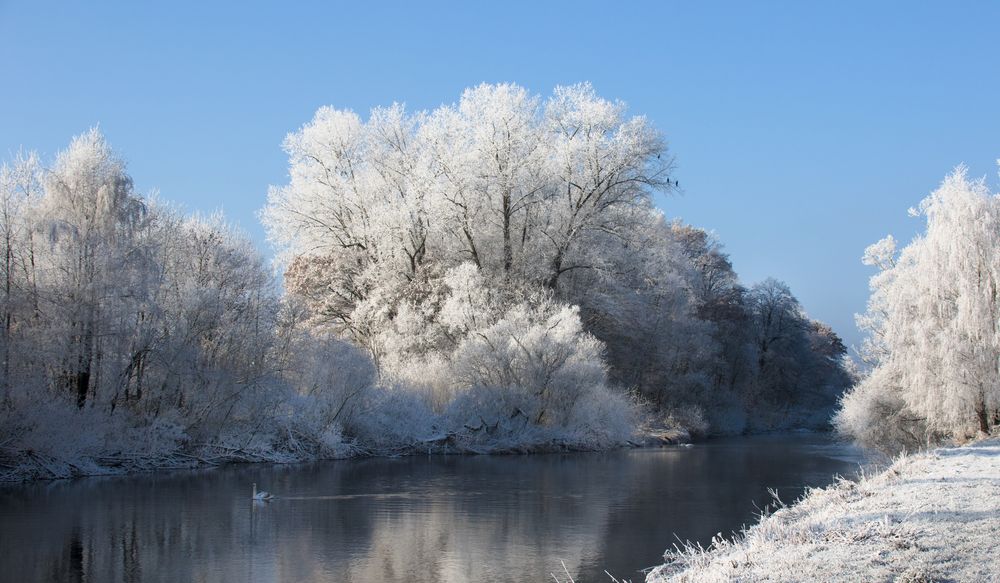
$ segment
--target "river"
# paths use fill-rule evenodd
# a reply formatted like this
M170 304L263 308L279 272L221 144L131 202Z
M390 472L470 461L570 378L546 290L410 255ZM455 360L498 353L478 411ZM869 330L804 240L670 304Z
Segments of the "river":
M707 543L716 532L728 534L746 524L770 501L769 487L790 503L808 486L828 485L836 475L854 475L863 459L860 451L821 435L778 435L711 440L691 446L589 453L518 456L425 456L339 461L287 466L247 465L218 469L0 486L0 581L141 582L379 582L552 581L551 572L566 580L563 564L577 582L609 581L605 569L620 579L643 581L642 569L660 563L664 549L682 538ZM277 495L271 503L251 503L251 483Z

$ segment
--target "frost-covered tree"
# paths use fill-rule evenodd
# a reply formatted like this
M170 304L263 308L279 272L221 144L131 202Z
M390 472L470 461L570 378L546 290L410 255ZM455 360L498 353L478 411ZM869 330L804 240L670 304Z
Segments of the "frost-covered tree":
M804 340L804 329L805 319L802 314L801 307L787 285L774 279L770 278L752 287L747 297L751 320L751 327L755 349L758 380L755 397L777 402L790 401L799 385L800 365L808 344Z
M315 312L365 345L372 332L358 308L376 289L405 288L428 264L451 268L469 260L490 277L557 287L563 275L576 270L614 269L606 261L608 240L620 245L630 240L634 225L648 221L651 192L669 187L670 158L660 137L642 117L626 118L623 105L598 98L588 84L560 89L546 102L513 85L483 85L466 91L458 104L408 116L400 105L374 110L366 123L352 112L321 108L312 121L284 142L290 157L290 183L272 190L262 215L271 237L284 252L292 278L288 289L318 300ZM327 289L320 294L309 282L319 279Z
M623 104L600 99L589 85L559 88L546 101L515 85L482 85L465 91L457 104L410 115L400 105L374 110L366 122L352 112L323 108L284 144L290 158L290 184L272 189L262 216L286 263L285 288L307 306L312 326L329 329L369 351L384 379L422 388L440 410L458 393L453 381L442 377L472 355L468 348L499 322L543 297L561 304L580 304L587 326L598 334L597 318L607 322L607 339L626 323L615 304L625 305L637 285L644 288L641 301L630 307L633 321L647 323L643 311L661 312L660 324L643 332L645 341L659 334L677 346L689 341L680 328L667 325L676 316L689 316L687 292L676 284L670 250L662 246L662 219L651 208L651 194L670 188L671 159L660 136L643 117L626 117ZM664 367L683 373L690 366L670 350L659 350ZM596 366L604 366L601 351L596 351ZM653 258L663 248L667 258ZM647 248L649 258L635 255Z
M727 254L723 251L721 243L709 232L675 221L670 224L670 238L680 249L689 267L686 274L696 317L707 325L711 336L704 372L711 393L702 396L700 402L711 420L728 430L739 430L743 425L745 400L751 389L756 371L752 330L747 291L740 283Z
M836 405L838 397L851 382L842 367L845 349L839 337L827 326L808 317L786 284L770 278L747 289L742 286L721 246L708 232L674 221L670 226L670 240L680 248L687 267L677 269L690 292L694 315L708 337L693 343L702 347L702 357L695 365L702 383L697 389L686 391L688 402L702 408L707 419L717 431L762 430L794 426L823 427Z
M581 306L581 313L591 332L606 344L612 380L617 384L635 389L658 411L692 403L702 403L710 390L708 370L709 364L715 357L716 347L711 336L713 326L697 316L697 303L692 285L695 275L689 260L673 236L672 226L656 215L646 222L634 225L626 245L618 238L603 242L607 269L581 270L566 275L558 291L569 301Z
M872 292L866 314L859 317L859 324L870 332L862 354L875 368L845 399L837 421L845 432L887 447L914 446L939 437L964 438L977 432L990 433L1000 422L1000 342L997 282L1000 275L1000 199L988 189L984 180L968 180L965 167L960 167L911 213L926 218L926 231L898 252L891 236L866 249L864 261L880 270L871 280Z
M843 390L851 383L843 367L843 357L846 351L839 337L826 325L809 318L786 284L770 278L753 286L747 291L745 309L749 319L749 384L744 394L751 427L802 425L814 427L825 426Z
M48 243L39 249L44 267L39 273L40 285L50 290L44 297L42 310L52 329L65 344L60 349L60 382L75 394L79 407L96 395L98 369L104 356L103 349L115 310L121 304L140 300L146 289L133 288L136 263L132 258L143 253L136 246L136 234L147 219L145 206L133 191L132 180L125 171L124 163L116 156L99 132L93 130L73 140L69 148L60 154L52 170L46 174L45 191L39 210L42 218L39 228L44 230Z
M744 427L729 420L783 400L784 410L806 408L809 394L837 392L844 384L839 365L814 352L840 343L829 329L813 326L784 286L781 305L767 304L763 287L747 294L718 243L702 230L666 220L652 205L652 194L674 189L672 158L660 134L642 117L629 117L623 104L598 97L589 84L558 88L545 100L516 85L504 84L468 88L457 103L410 115L401 105L374 109L366 121L354 113L326 107L284 141L290 164L288 185L272 188L261 216L285 266L285 289L305 307L307 325L351 341L371 354L383 381L422 395L434 410L443 411L479 382L461 372L479 344L507 318L534 313L543 300L561 309L577 308L582 329L604 346L591 356L606 370L606 382L636 393L658 413L680 408L728 411L713 418L729 431Z
M0 242L2 246L3 294L0 304L0 317L2 321L2 367L0 383L0 406L8 408L12 407L11 394L12 377L22 378L17 373L24 370L23 354L18 354L17 347L22 344L17 330L34 315L38 300L37 290L35 286L34 232L31 212L42 195L42 169L37 156L30 154L21 154L10 164L4 164L0 169Z
M346 343L315 334L296 317L291 303L284 307L270 270L249 239L218 217L187 217L168 205L137 193L124 162L95 129L78 137L47 167L34 155L20 157L0 170L0 237L4 258L0 310L4 364L0 372L0 461L16 475L62 476L108 469L95 466L98 459L128 467L150 464L178 465L194 459L299 459L342 452L344 422L351 417L357 396L373 385L370 360Z
M136 194L123 161L115 154L99 132L93 130L77 138L43 174L41 190L28 214L31 234L30 261L34 314L22 327L33 339L37 366L44 370L53 390L70 393L78 406L106 406L111 413L122 406L134 413L157 415L168 409L189 412L188 423L196 423L204 413L194 411L194 402L224 400L234 384L249 383L265 375L261 369L271 342L278 300L270 274L250 242L217 219L186 219L167 206Z

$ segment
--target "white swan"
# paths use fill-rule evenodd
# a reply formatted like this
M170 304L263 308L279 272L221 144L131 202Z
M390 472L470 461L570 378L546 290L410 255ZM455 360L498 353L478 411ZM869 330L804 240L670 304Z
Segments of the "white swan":
M268 501L274 498L274 497L271 493L264 491L257 492L256 482L251 485L253 490L252 499L255 501Z

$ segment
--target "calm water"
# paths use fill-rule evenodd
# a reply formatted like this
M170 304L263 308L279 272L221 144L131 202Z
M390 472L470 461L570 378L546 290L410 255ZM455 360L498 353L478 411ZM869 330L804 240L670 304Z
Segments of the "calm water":
M550 573L562 573L562 560L578 582L609 581L602 571L641 582L639 570L659 563L663 550L679 538L706 542L718 531L726 533L754 520L755 508L769 502L768 488L776 488L787 502L797 497L805 486L826 485L836 474L853 475L862 459L859 451L818 436L773 436L712 441L687 447L580 454L503 457L417 457L334 462L292 467L243 466L218 470L43 483L0 489L0 581L42 581L361 582L551 581ZM280 496L268 505L250 502L251 481Z

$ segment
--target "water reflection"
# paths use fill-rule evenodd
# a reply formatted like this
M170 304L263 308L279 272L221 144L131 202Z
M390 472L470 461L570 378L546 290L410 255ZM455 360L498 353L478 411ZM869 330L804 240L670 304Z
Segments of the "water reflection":
M664 549L679 537L706 542L718 531L728 532L754 519L754 506L768 502L767 487L777 488L785 500L795 498L804 486L827 484L835 473L854 473L861 458L857 451L816 436L784 436L710 442L692 447L585 454L508 457L418 457L337 462L291 467L239 467L222 470L36 484L0 490L0 581L235 581L392 582L537 581L562 571L561 560L578 581L607 581L604 568L621 577L642 580L637 570L657 563ZM279 496L265 504L250 501L250 483L254 482Z

